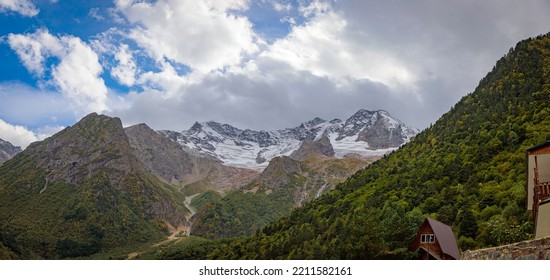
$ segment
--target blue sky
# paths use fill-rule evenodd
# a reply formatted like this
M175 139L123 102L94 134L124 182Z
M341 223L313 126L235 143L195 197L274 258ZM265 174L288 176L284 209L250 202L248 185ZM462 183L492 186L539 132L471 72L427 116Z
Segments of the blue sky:
M346 118L359 109L384 109L404 122L421 129L434 122L463 96L474 90L478 82L517 41L550 31L550 4L543 0L436 1L290 0L167 0L145 1L119 0L84 1L44 0L0 0L0 138L25 147L31 142L42 139L77 121L86 114L94 112L120 117L126 126L143 122L155 129L185 130L194 122L213 120L251 129L275 129L295 126L318 116L325 119Z

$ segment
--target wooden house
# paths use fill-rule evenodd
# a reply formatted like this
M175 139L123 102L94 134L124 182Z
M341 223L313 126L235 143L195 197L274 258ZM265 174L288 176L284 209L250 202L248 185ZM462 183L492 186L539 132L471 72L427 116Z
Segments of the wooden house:
M455 260L460 259L460 255L456 239L450 226L447 225L431 218L426 218L422 225L420 227L414 240L411 245L410 249L413 251L418 251L419 257L421 259L430 260Z
M527 181L527 209L533 211L533 215L535 228L535 238L550 236L550 141L548 141L539 145L532 147L527 150L527 172L528 176Z

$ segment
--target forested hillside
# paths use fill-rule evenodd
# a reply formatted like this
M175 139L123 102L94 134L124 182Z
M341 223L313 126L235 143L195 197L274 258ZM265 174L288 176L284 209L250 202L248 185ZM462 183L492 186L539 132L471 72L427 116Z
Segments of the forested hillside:
M162 240L168 233L168 225L175 227L187 224L185 214L189 212L183 204L184 196L173 187L145 171L145 167L134 156L120 119L94 114L87 116L76 124L42 141L36 142L0 167L0 259L30 259L34 258L57 259L87 257L123 246L141 246L145 243Z
M531 212L526 211L525 181L526 177L525 154L526 148L550 139L550 34L520 42L504 56L479 84L473 93L467 95L434 124L419 134L411 142L356 174L329 193L257 232L253 237L237 239L214 250L208 257L216 258L277 259L349 259L406 258L412 255L406 252L422 220L428 215L452 226L462 250L503 244L529 238L533 232Z
M285 156L272 159L268 166L262 173L259 178L241 189L230 192L223 198L204 199L203 195L196 198L203 200L196 214L193 218L192 235L205 238L221 238L247 236L254 234L259 228L290 214L293 209L301 206L333 188L357 171L371 163L365 159L349 158L340 159L314 156L302 161L297 161Z

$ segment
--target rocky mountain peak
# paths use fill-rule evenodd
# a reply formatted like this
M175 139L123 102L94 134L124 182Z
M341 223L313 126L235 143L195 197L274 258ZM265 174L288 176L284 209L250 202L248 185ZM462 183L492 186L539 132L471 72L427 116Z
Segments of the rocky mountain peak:
M48 170L48 180L62 180L72 183L76 183L87 178L98 169L110 169L109 176L111 180L116 181L121 178L121 174L126 174L133 168L140 168L132 152L120 119L92 113L86 116L73 126L67 128L45 140L31 144L24 152L34 155L37 160L37 167Z
M358 134L360 130L364 129L367 126L373 125L376 119L380 117L377 111L370 111L361 109L345 121L342 129L339 135L339 140L347 136L352 136Z
M200 133L198 132L202 131L202 129L203 125L201 123L197 122L195 122L188 131L188 132L193 134Z
M25 233L33 237L25 241L33 248L47 248L40 251L41 256L46 258L87 256L113 247L132 245L141 242L148 242L161 239L166 233L165 228L185 226L189 224L184 215L190 211L184 207L184 196L177 192L175 188L154 176L134 154L128 138L119 119L93 113L83 118L76 124L63 130L44 140L33 143L16 157L2 165L0 176L0 201L17 201L17 207L6 207L7 203L0 203L0 212L9 214L10 220L0 222L11 222L11 217ZM152 131L144 124L133 127L134 132L141 135ZM69 248L58 244L66 244L67 240L71 240ZM35 245L31 242L40 242L41 245ZM177 145L166 138L168 142Z
M210 188L218 190L224 190L236 188L247 183L256 177L257 173L251 170L243 170L238 168L223 166L219 160L215 158L202 156L194 150L190 150L174 141L170 134L164 131L156 132L145 125L141 124L125 128L130 144L134 150L134 154L146 167L152 173L166 181L178 185L199 184L206 188ZM174 139L182 139L177 136Z
M182 179L186 174L191 173L192 166L190 156L182 150L181 146L167 137L156 132L144 124L138 124L124 129L130 144L134 151L134 155L152 172L163 179L168 182L176 182Z
M325 123L326 121L318 117L317 117L312 120L305 123L302 123L301 127L306 128L311 128L319 125L320 124Z
M300 148L291 154L290 157L293 159L302 161L307 159L311 157L331 157L335 155L333 147L327 134L323 134L321 138L315 141L304 141Z
M242 132L242 130L236 128L228 124L223 124L216 122L210 121L205 124L209 127L209 128L218 133L221 135L229 137L238 137Z

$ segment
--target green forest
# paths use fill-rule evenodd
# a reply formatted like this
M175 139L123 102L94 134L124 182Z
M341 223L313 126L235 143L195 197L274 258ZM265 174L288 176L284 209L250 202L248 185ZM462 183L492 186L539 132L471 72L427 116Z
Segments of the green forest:
M250 235L254 233L262 226L278 219L288 214L294 207L294 194L292 188L288 187L272 190L261 189L255 192L239 190L231 192L222 198L211 202L203 203L202 207L196 207L199 211L196 215L196 221L193 225L193 235L200 237L214 239L228 237L234 237ZM200 204L211 193L206 193L193 200L194 201L198 200L197 204Z

